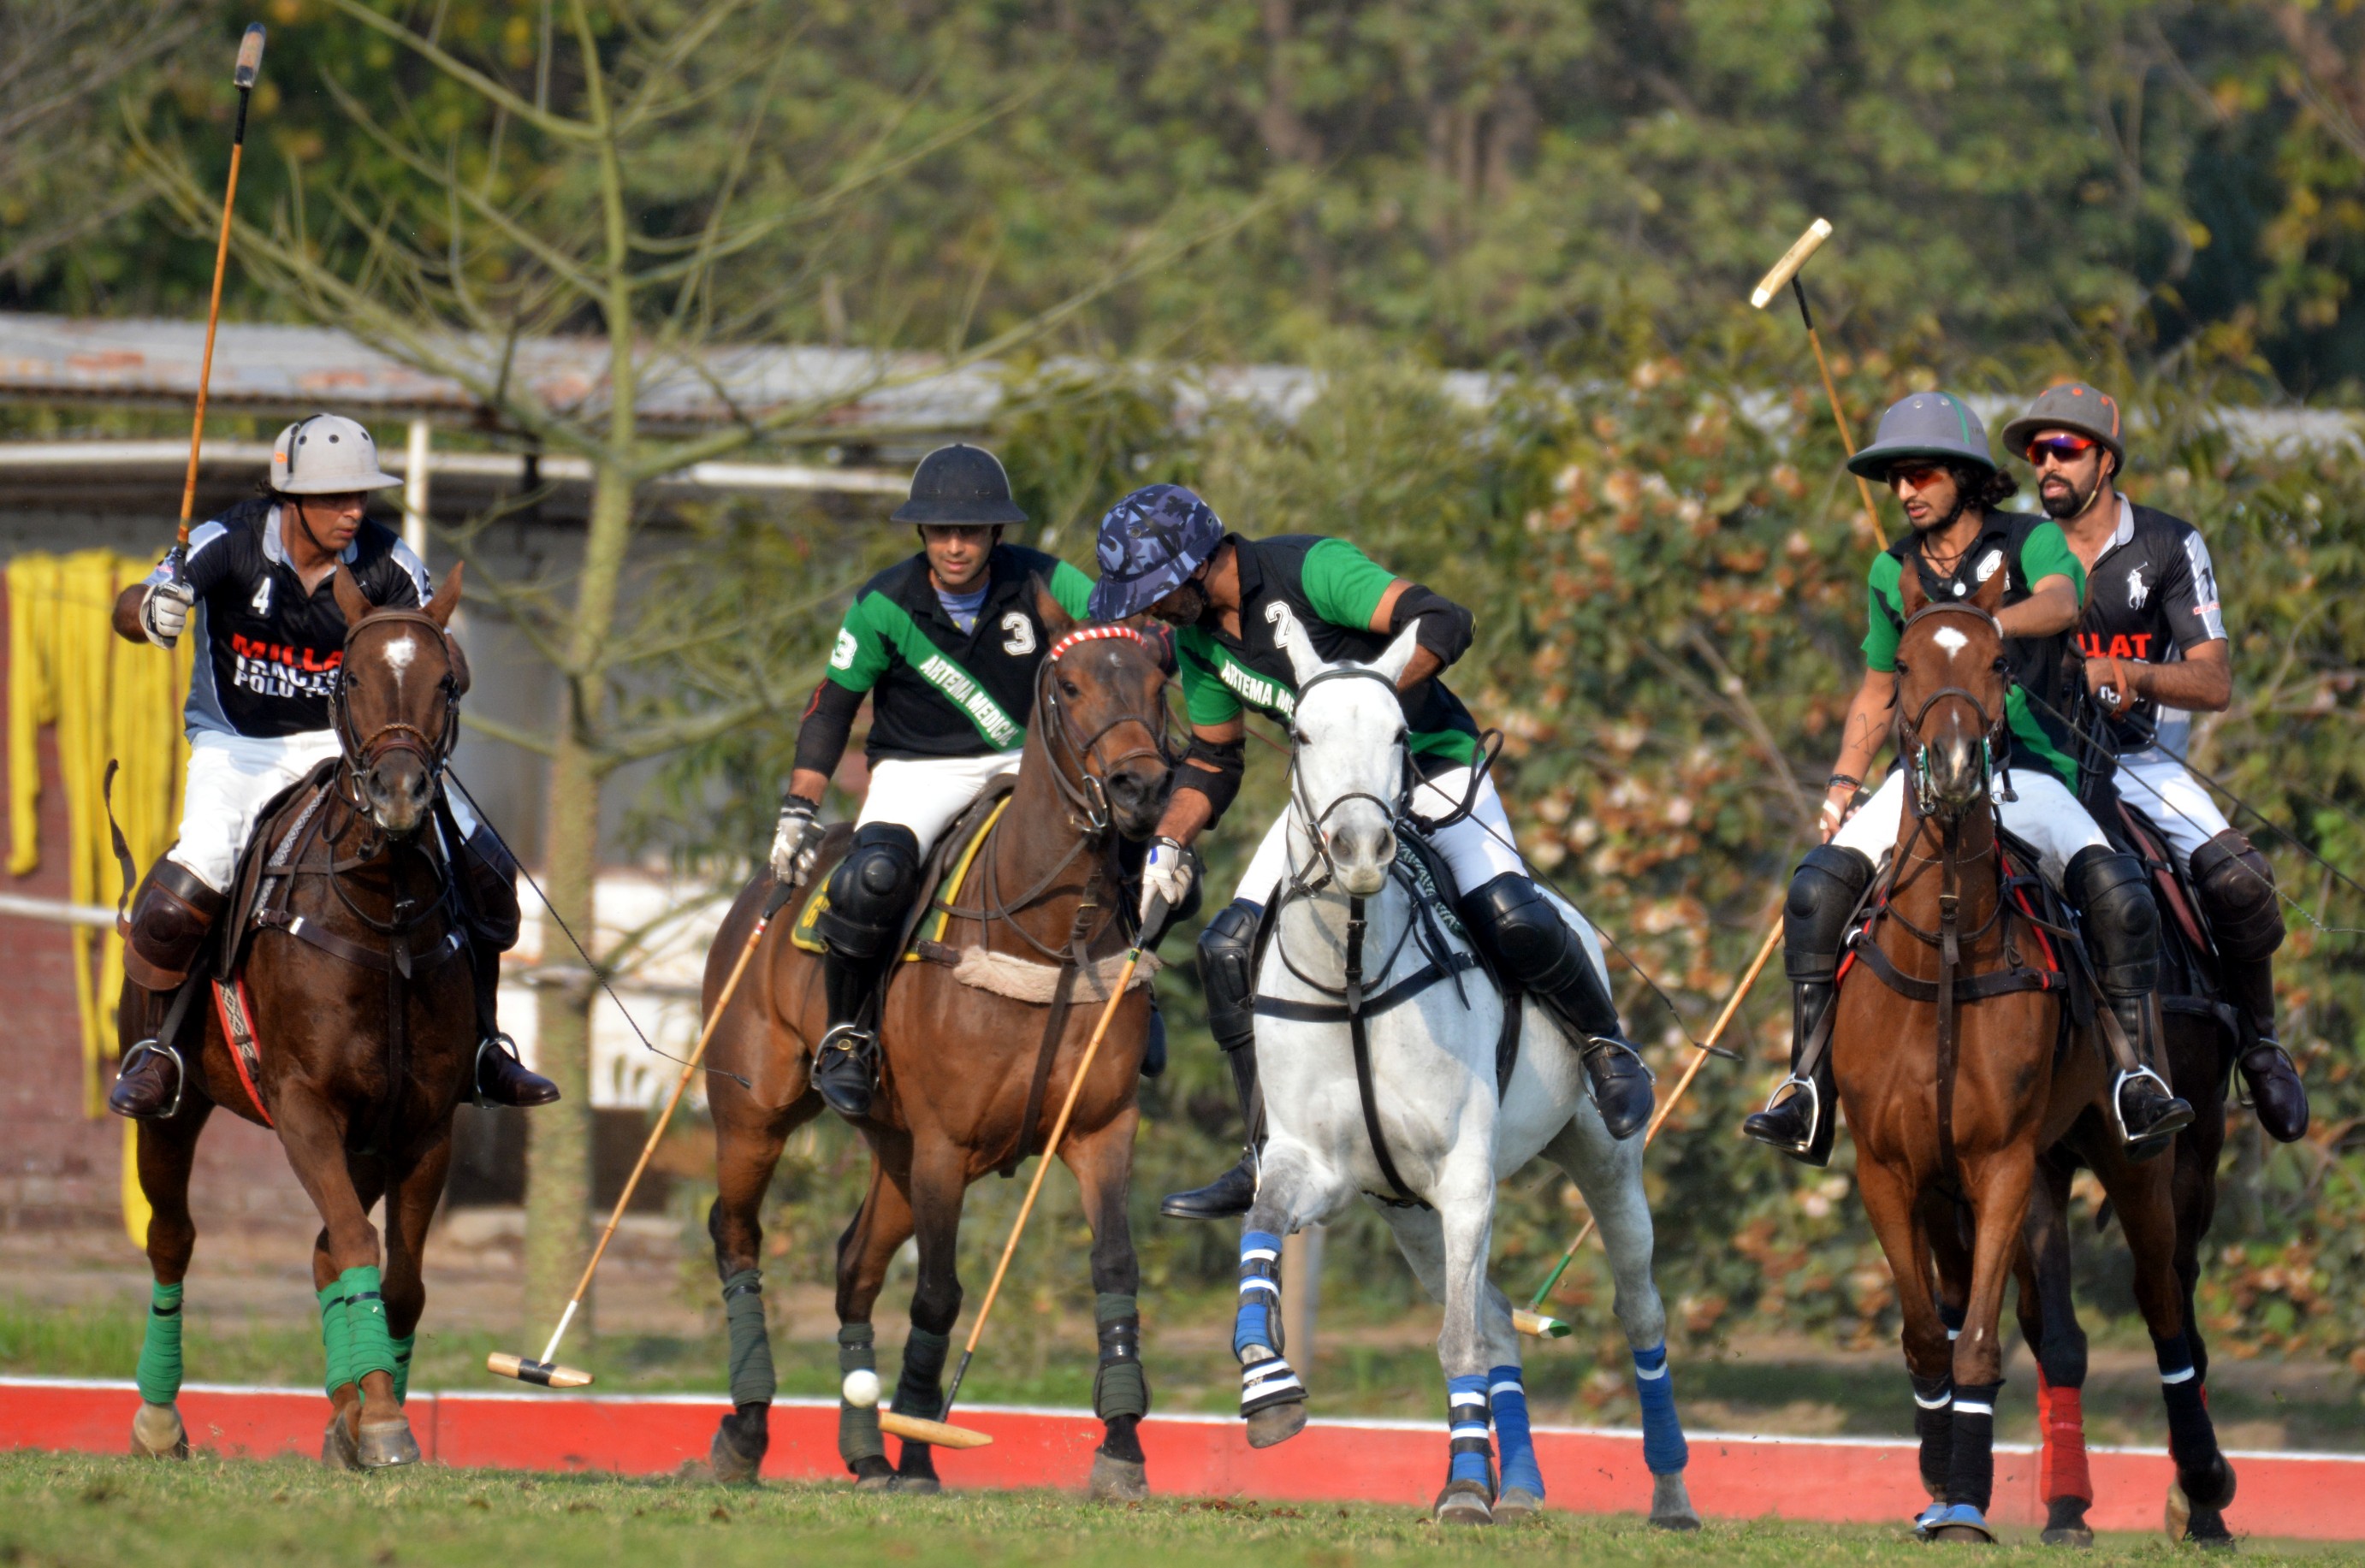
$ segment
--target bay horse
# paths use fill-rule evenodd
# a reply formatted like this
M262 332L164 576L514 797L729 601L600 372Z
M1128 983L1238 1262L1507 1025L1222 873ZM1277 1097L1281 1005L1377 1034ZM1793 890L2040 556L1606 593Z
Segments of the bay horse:
M2178 1479L2197 1505L2222 1506L2234 1476L2218 1447L2188 1347L2169 1161L2130 1162L2115 1131L2103 1053L2083 1029L2065 1030L2059 970L2031 969L2020 955L2045 949L2045 935L2006 895L1991 762L2004 744L2009 676L1996 614L2006 582L1998 571L1967 600L1930 602L1911 571L1900 584L1905 624L1898 651L1894 746L1914 781L1887 868L1833 1003L1832 1053L1838 1091L1857 1149L1857 1187L1896 1282L1915 1401L1922 1480L1933 1501L1916 1521L1917 1533L1943 1540L1991 1540L1993 1403L2002 1379L1998 1327L2003 1283L2019 1260L2040 1154L2064 1144L2097 1173L2117 1211L2135 1258L2136 1295L2159 1361Z
M152 1212L145 1244L156 1286L139 1371L143 1403L132 1427L134 1452L186 1458L186 1432L178 1411L182 1288L196 1239L187 1193L197 1141L216 1107L273 1130L324 1224L314 1243L311 1270L321 1304L331 1412L321 1458L333 1468L373 1469L417 1462L421 1454L403 1411L411 1345L426 1298L420 1265L428 1227L445 1186L454 1109L472 1089L478 1036L465 911L453 865L460 846L438 803L469 674L448 622L461 595L458 564L424 610L375 608L342 566L333 569L333 591L348 629L330 701L342 752L259 817L221 932L233 961L195 970L164 1030L186 1064L179 1103L168 1116L137 1123L137 1174ZM126 1048L140 1014L128 991L119 1009ZM384 1241L368 1211L383 1197L387 1207Z
M893 1410L929 1418L943 1412L941 1373L962 1299L955 1247L964 1193L972 1182L1042 1149L1128 945L1132 913L1119 886L1118 838L1144 839L1154 828L1171 782L1166 744L1165 673L1146 638L1124 626L1077 625L1038 583L1037 611L1052 641L1042 662L1015 786L960 884L942 896L947 926L920 946L937 961L898 962L880 1021L880 1089L858 1126L873 1157L869 1190L836 1248L840 1370L875 1369L874 1305L895 1251L916 1236L918 1275ZM729 1329L732 1403L711 1447L718 1479L753 1480L766 1453L774 1380L760 1294L761 1204L789 1134L824 1108L808 1084L813 1048L827 1028L820 956L797 946L784 919L771 926L712 1035L711 1093L720 1187L709 1220ZM1150 1018L1149 991L1138 983L1117 1011L1058 1153L1077 1180L1093 1238L1091 1258L1100 1353L1093 1404L1105 1429L1090 1474L1094 1496L1132 1500L1148 1493L1137 1427L1149 1404L1139 1350L1138 1270L1126 1219L1138 1081ZM907 1440L891 1467L875 1410L840 1401L839 1450L860 1488L938 1491L931 1446ZM702 1006L709 1014L775 884L764 870L739 894L709 951ZM821 886L851 835L841 828L826 836L813 883Z
M1406 726L1395 687L1417 644L1409 628L1372 664L1324 664L1291 622L1280 633L1295 672L1288 872L1268 917L1257 974L1257 1033L1268 1130L1256 1197L1246 1222L1233 1349L1242 1366L1242 1413L1253 1448L1291 1439L1306 1425L1307 1391L1283 1354L1278 1314L1282 1238L1372 1196L1425 1289L1445 1307L1437 1350L1448 1389L1448 1479L1432 1509L1439 1523L1481 1525L1525 1518L1544 1504L1510 1303L1486 1275L1497 1184L1541 1153L1575 1182L1598 1223L1616 1281L1615 1310L1633 1354L1653 1491L1650 1521L1662 1529L1698 1529L1683 1478L1687 1458L1666 1361L1664 1305L1653 1280L1653 1227L1642 1179L1642 1138L1613 1139L1595 1106L1579 1053L1552 1012L1529 998L1515 1020L1425 863L1405 860ZM1608 983L1597 936L1574 911L1561 906L1590 958ZM1490 1424L1501 1443L1499 1484L1487 1440Z

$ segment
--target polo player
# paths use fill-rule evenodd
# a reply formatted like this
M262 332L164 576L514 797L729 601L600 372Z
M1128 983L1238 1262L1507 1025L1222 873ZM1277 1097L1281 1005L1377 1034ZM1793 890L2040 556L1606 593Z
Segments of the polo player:
M1289 724L1297 690L1282 629L1294 622L1324 661L1372 662L1408 626L1418 644L1397 686L1417 784L1408 805L1432 822L1455 816L1431 838L1460 890L1459 914L1510 980L1552 1007L1580 1040L1597 1109L1614 1138L1632 1136L1653 1110L1652 1076L1621 1031L1615 1004L1584 944L1528 874L1490 773L1480 770L1480 729L1463 703L1438 677L1471 646L1474 615L1428 588L1396 577L1343 539L1297 534L1254 541L1227 531L1201 498L1176 485L1153 485L1125 497L1101 521L1093 615L1104 622L1147 613L1174 627L1180 676L1193 740L1144 868L1143 902L1181 906L1193 877L1187 846L1219 820L1237 795L1245 769L1245 709ZM1217 1218L1247 1213L1256 1193L1254 936L1287 868L1287 812L1268 828L1229 904L1207 924L1197 948L1211 1030L1230 1064L1249 1135L1240 1163L1207 1186L1166 1197L1160 1212L1176 1218Z
M341 564L375 606L420 608L433 593L423 564L393 532L364 516L368 493L402 483L381 472L370 431L349 418L319 412L281 431L261 492L192 532L183 577L164 564L118 597L112 621L119 636L171 649L193 621L202 646L184 711L190 753L178 838L144 878L132 904L123 961L143 1014L108 1100L111 1111L134 1119L167 1114L178 1103L185 1067L174 1045L157 1040L171 998L189 977L226 905L238 861L265 805L342 750L330 721L330 699L348 631L331 577ZM516 942L519 926L514 861L456 795L447 801L464 842L453 848L476 915L469 931L481 1027L474 1083L480 1103L522 1108L557 1100L557 1087L524 1068L493 1020L499 954Z
M1873 561L1869 573L1865 676L1852 702L1821 814L1823 843L1810 850L1794 874L1785 908L1785 966L1795 991L1792 1070L1765 1108L1743 1122L1745 1135L1814 1166L1826 1163L1834 1128L1828 1042L1815 1036L1836 991L1836 970L1849 920L1898 837L1911 771L1900 767L1851 812L1870 766L1892 733L1898 683L1895 655L1903 629L1901 575L1915 570L1931 602L1963 601L1999 570L2007 575L1999 622L2011 679L1992 792L2001 827L2031 846L2044 874L2076 907L2103 998L2119 1025L2113 1097L2123 1137L2135 1158L2157 1153L2193 1117L2190 1104L2173 1095L2153 1065L2147 1000L2158 975L2158 914L2140 860L2114 849L2079 801L2075 747L2057 714L2068 709L2072 686L2070 632L2078 620L2086 571L2053 520L1999 508L2018 487L1993 462L1982 421L1959 398L1934 390L1900 399L1883 415L1875 441L1850 459L1850 471L1888 485L1911 528Z
M1002 543L1003 527L1026 522L999 459L981 448L958 443L931 452L916 468L908 498L890 520L916 526L922 551L865 581L847 609L825 672L804 710L769 862L774 876L785 883L809 872L820 841L819 807L866 694L873 710L866 751L870 778L849 851L832 873L815 931L826 946L824 973L829 1027L819 1044L812 1080L830 1107L849 1117L868 1114L875 1080L876 1033L864 1019L933 845L996 776L1018 768L1039 664L1049 644L1031 585L1038 577L1070 614L1083 617L1092 582L1075 568L1044 553Z
M2237 1061L2262 1126L2280 1142L2300 1138L2310 1122L2307 1095L2293 1063L2276 1037L2271 958L2285 935L2272 866L2225 818L2186 765L2193 711L2225 711L2232 700L2233 678L2218 578L2206 543L2191 523L2128 500L2114 487L2126 458L2117 400L2081 382L2050 387L2003 431L2005 449L2023 455L2038 476L2038 498L2090 575L2077 636L2086 687L2112 755L2090 758L2081 778L2086 798L2099 812L2113 790L2159 828L2179 867L2188 870L2217 953L2223 987L2242 1029Z

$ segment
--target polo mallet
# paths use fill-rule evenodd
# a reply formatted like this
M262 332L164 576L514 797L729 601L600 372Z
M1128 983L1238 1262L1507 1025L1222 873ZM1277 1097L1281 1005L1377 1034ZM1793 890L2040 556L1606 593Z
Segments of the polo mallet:
M627 1181L598 1243L552 1337L539 1360L499 1351L488 1354L487 1368L491 1373L549 1388L573 1388L589 1385L595 1379L590 1372L556 1364L555 1357L636 1188L683 1095L698 1071L713 1034L774 915L792 898L796 883L775 885L739 956Z
M1548 1295L1586 1239L1595 1233L1596 1220L1589 1215L1584 1226L1533 1295L1528 1307L1514 1310L1514 1326L1519 1332L1541 1338L1564 1338L1574 1331L1571 1323L1544 1315L1541 1310ZM1783 923L1779 913L1750 967L1740 980L1707 1037L1707 1047L1714 1047L1783 937ZM1664 1103L1657 1110L1645 1130L1644 1148L1655 1137L1710 1053L1705 1048L1696 1053Z
M943 1409L949 1415L1046 1176L1053 1161L1081 1092L1115 1013L1126 995L1145 949L1139 937L1131 948L1098 1023L1083 1052L1027 1191L948 1387ZM1165 902L1161 899L1146 911L1140 931L1156 930L1165 915Z
M1760 281L1750 296L1752 307L1763 310L1787 282L1795 297L1843 444L1844 454L1852 455L1856 450L1808 302L1800 274L1803 266L1833 231L1829 220L1818 218ZM1876 549L1883 543L1877 515L1866 479L1857 475L1855 478L1862 504L1864 521Z
M209 387L209 380L231 231L232 213L242 156L242 147L252 91L257 79L265 42L265 28L260 22L249 25L241 39L232 79L239 95L196 394L191 444L175 543L164 562L172 582L184 583Z

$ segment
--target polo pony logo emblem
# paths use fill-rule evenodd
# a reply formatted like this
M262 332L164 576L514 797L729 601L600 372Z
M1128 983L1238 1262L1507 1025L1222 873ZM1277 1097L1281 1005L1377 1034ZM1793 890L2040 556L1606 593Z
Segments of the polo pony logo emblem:
M2139 610L2144 607L2148 598L2149 587L2144 580L2141 568L2137 567L2130 572L2128 579L2128 604L2130 608Z

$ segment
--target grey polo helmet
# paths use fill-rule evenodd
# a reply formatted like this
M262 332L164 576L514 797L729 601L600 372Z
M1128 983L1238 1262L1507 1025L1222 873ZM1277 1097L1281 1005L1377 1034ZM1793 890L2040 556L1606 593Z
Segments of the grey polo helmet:
M1882 416L1874 442L1848 459L1850 472L1870 479L1884 480L1891 465L1900 459L1918 458L1968 463L1991 473L1996 469L1982 420L1966 403L1952 394L1935 390L1913 394L1893 404Z
M981 448L958 442L934 450L924 458L913 474L908 499L890 515L892 522L925 525L1003 525L1027 522L1026 514L1015 504L1005 470L994 454Z
M2057 429L2089 436L2102 444L2124 466L2125 461L2120 405L2113 398L2085 383L2071 380L2048 388L2038 396L2024 413L2005 426L2002 438L2006 451L2016 455L2025 454L2030 442L2043 430Z

